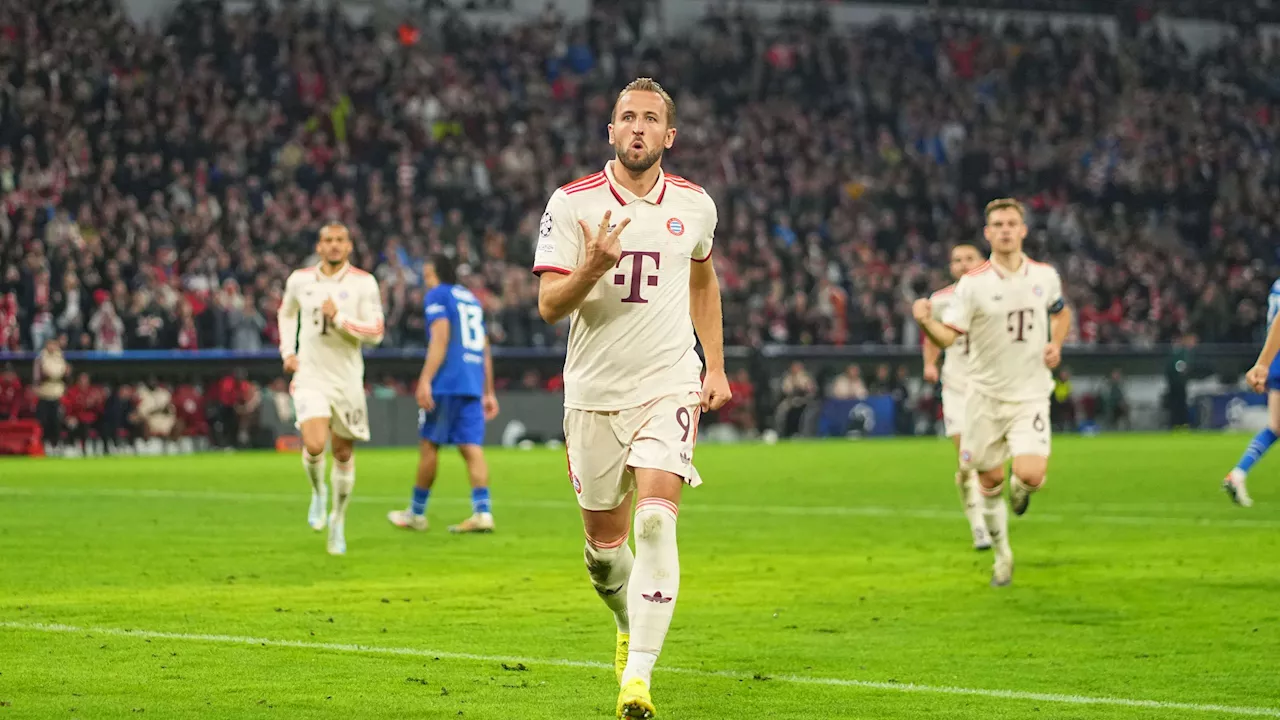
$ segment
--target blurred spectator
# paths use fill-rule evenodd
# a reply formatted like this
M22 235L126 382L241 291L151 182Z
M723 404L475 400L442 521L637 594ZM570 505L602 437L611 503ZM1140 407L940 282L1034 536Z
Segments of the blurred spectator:
M22 410L24 391L23 385L11 363L5 363L0 373L0 421L16 419Z
M73 454L86 455L91 453L90 439L92 435L98 428L105 402L105 393L99 388L93 386L87 373L81 372L77 377L74 385L66 391L62 399L66 437L69 443L68 451Z
M45 440L54 452L61 448L61 423L62 401L66 388L66 380L71 370L62 353L62 347L56 339L50 338L45 341L44 347L33 363L33 384L38 400L36 414L42 428Z
M142 431L148 442L150 453L157 454L163 449L173 447L167 444L178 438L177 413L173 402L172 393L153 376L145 383L140 383L136 390L137 399L134 422Z
M135 408L137 400L133 386L123 383L107 396L100 423L100 434L108 454L131 450L134 444L142 435L142 429L136 421Z
M1101 394L1102 415L1105 426L1108 430L1124 430L1129 428L1129 407L1124 386L1124 377L1120 369L1114 369L1104 387Z
M755 406L756 402L754 385L747 370L740 368L731 375L729 385L732 396L728 403L718 411L717 421L731 424L743 432L752 433L757 429L755 414Z
M862 379L860 366L851 363L843 373L837 376L832 383L829 395L834 399L845 400L853 399L858 400L865 400L869 394L867 387Z
M666 39L645 5L598 3L587 23L569 23L551 12L541 23L502 30L473 27L445 9L411 32L354 26L341 11L321 16L289 4L181 3L161 26L136 27L113 0L15 0L5 5L6 24L22 37L0 48L13 72L0 107L0 346L34 348L65 334L69 348L116 344L91 329L104 292L124 325L125 349L261 347L271 345L273 302L290 270L308 262L314 228L331 217L352 227L356 263L382 279L391 347L422 344L419 258L448 249L468 268L500 345L563 345L566 323L547 328L536 315L537 282L527 270L539 219L553 188L599 169L609 153L598 132L618 88L639 71L669 80L681 109L681 135L666 165L706 187L720 208L717 256L729 345L903 343L913 297L946 284L941 272L946 248L980 233L982 205L994 195L1018 195L1032 207L1028 253L1058 266L1080 316L1075 338L1084 343L1150 345L1196 331L1205 342L1256 341L1258 326L1247 318L1277 272L1279 178L1269 160L1280 122L1271 75L1280 48L1250 32L1193 52L1167 32L1128 32L1113 40L1096 28L1002 23L945 15L908 24L845 27L825 17L823 4L768 22L739 7L718 6ZM1160 12L1211 14L1251 28L1277 5L1179 0ZM1135 29L1152 17L1094 0L990 0L1002 6L1103 8Z
M806 412L817 398L818 392L817 384L800 362L794 362L780 384L779 389L781 398L776 411L775 424L781 437L790 437L800 432L804 426L804 417Z
M205 404L205 399L198 386L188 383L181 383L174 390L172 400L174 406L179 432L183 437L192 438L206 438L209 434L209 427ZM283 385L283 379L277 379Z
M1187 387L1189 382L1194 376L1197 361L1195 349L1198 344L1198 337L1193 333L1188 333L1180 338L1175 344L1166 364L1166 380L1167 386L1165 398L1169 426L1174 429L1190 427L1190 411Z
M899 365L888 384L889 394L893 400L895 409L895 433L901 435L909 435L914 434L914 411L911 394L911 385L909 371L905 365Z
M877 366L875 374L869 387L869 393L872 395L891 395L894 385L890 367L888 364L883 363Z
M108 352L116 353L124 351L124 324L115 311L113 303L109 300L104 298L93 313L88 324L88 328L93 337L93 349L100 352Z
M1063 432L1076 429L1076 415L1077 415L1070 370L1063 365L1054 374L1054 387L1050 397L1050 420L1055 430Z

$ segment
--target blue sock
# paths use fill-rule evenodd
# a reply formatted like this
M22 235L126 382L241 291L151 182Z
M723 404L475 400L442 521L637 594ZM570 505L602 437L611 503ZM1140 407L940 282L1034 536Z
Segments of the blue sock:
M426 507L430 493L430 489L422 489L414 486L411 504L411 510L412 514L421 516L425 514Z
M472 500L473 514L491 513L490 492L488 486L480 488L473 488L471 494Z
M1243 472L1248 473L1252 467L1267 451L1277 440L1278 435L1269 428L1263 428L1250 443L1236 467Z

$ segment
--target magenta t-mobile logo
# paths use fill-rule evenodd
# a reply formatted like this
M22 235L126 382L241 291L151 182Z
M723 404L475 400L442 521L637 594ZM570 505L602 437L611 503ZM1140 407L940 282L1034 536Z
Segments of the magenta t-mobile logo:
M658 284L658 274L645 274L644 267L644 262L647 257L653 259L655 272L660 269L660 253L656 251L641 251L623 250L616 267L621 267L623 261L629 257L635 257L631 264L630 283L630 294L621 300L623 302L634 303L645 303L649 302L641 296L642 283L655 288ZM622 286L627 284L628 280L626 273L619 272L613 276L614 285Z

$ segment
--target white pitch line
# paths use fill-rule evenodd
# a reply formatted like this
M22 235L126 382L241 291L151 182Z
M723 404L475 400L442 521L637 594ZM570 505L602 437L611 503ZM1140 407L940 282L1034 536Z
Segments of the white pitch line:
M707 503L691 503L681 507L681 512L745 514L814 517L869 517L922 519L954 522L960 516L955 510L946 509L881 506L812 506L742 505ZM0 486L0 496L39 496L72 497L84 496L243 502L305 502L307 493L250 493L215 491L117 488L35 488ZM1084 510L1089 506L1073 505L1082 509L1080 513L1064 514L1037 512L1032 516L1037 522L1086 523L1132 526L1160 526L1271 529L1280 528L1280 521L1263 519L1127 515L1100 514ZM512 508L573 511L578 506L570 501L502 500L499 506ZM354 503L404 505L405 497L373 496L356 494L350 499ZM444 497L432 499L433 503L456 505L470 504L468 499Z
M277 647L348 653L420 657L477 662L536 665L607 670L613 670L612 664L569 659L499 656L404 647L367 646L358 644L313 642L217 634L195 634L99 627L85 627L57 624L0 621L0 628L20 631L92 635L201 642L266 647ZM1194 703L997 689L972 688L803 676L785 674L768 676L771 680L796 684L854 688L909 693L965 696L1074 705L1088 705L1214 713L1244 716L1280 718L1280 709L1273 708ZM686 668L661 668L662 672L702 677L711 677L738 680L754 680L756 675L732 671L710 671Z

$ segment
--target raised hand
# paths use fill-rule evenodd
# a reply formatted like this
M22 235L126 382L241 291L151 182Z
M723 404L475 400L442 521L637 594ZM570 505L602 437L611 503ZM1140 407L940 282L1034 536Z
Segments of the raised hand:
M584 265L595 275L599 276L616 266L621 256L620 234L630 222L630 218L624 218L611 232L609 228L611 212L607 210L599 226L593 231L584 220L578 221L584 233L585 247Z

